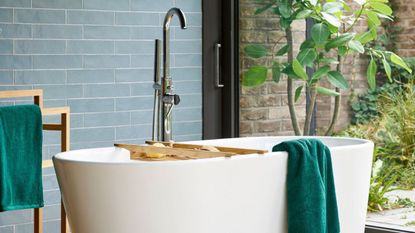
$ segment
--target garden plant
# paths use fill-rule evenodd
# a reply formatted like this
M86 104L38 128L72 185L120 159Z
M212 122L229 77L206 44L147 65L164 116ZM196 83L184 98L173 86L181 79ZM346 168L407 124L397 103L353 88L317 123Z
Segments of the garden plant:
M351 126L346 130L340 133L341 136L365 138L372 140L375 144L374 164L373 168L368 207L369 211L379 211L392 208L412 206L415 204L410 201L396 202L390 201L386 194L395 190L413 190L415 187L415 97L414 80L410 79L405 83L400 83L386 84L376 88L376 91L370 92L361 96L353 105L353 112L357 124Z
M272 80L279 83L283 74L287 75L287 94L288 104L292 126L296 135L309 135L312 116L318 94L335 97L335 109L331 118L331 123L324 134L328 135L332 134L340 110L340 92L350 87L342 72L342 64L344 56L356 54L365 55L369 58L367 73L368 86L373 91L376 87L376 79L379 68L384 70L387 78L392 82L392 67L400 67L409 73L413 72L404 61L404 60L392 51L375 46L370 43L378 38L378 29L383 19L393 21L393 11L387 0L355 0L351 1L335 0L257 0L263 6L255 11L257 15L267 11L277 16L281 27L285 32L286 44L280 48L278 42L271 49L259 44L252 44L245 47L244 51L247 56L253 59L258 59L264 57L273 57L273 62L269 65L256 65L251 67L243 74L242 85L250 87L262 85L267 79L268 73L272 73ZM305 39L301 44L298 54L294 54L292 24L295 20L303 20L312 18L311 38ZM309 98L309 104L306 111L304 127L302 131L296 114L295 103L305 91ZM356 32L355 27L362 22L367 22L368 30L363 32ZM276 58L287 55L287 62L280 63ZM330 88L323 87L322 83L325 79L334 87ZM313 74L309 76L306 71L306 67L313 69ZM301 85L295 86L294 80L300 81Z

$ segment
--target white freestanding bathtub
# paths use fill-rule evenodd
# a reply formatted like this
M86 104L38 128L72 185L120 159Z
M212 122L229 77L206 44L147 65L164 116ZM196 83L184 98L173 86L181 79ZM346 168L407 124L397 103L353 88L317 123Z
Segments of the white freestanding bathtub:
M118 148L98 148L60 153L54 157L54 163L72 233L282 233L287 232L286 215L286 180L287 152L270 153L263 155L248 155L235 157L179 161L161 161L157 162L129 161L129 151ZM363 233L364 229L369 188L373 147L372 142L364 140L347 138L319 138L331 149L341 229L341 233ZM269 150L280 141L294 139L291 137L256 137L200 141L192 143L234 147L265 149Z

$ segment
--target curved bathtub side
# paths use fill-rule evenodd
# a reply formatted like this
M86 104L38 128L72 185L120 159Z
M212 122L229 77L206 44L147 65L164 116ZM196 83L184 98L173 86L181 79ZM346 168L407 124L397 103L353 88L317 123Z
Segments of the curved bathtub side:
M73 233L130 233L134 232L157 233L250 233L254 232L265 233L286 232L285 184L287 153L280 152L265 156L249 156L242 159L228 159L207 161L202 163L173 163L153 165L148 163L126 164L96 164L80 163L54 159L64 202Z
M227 159L213 159L172 162L125 162L121 159L109 163L99 162L72 161L68 159L54 159L57 174L70 224L74 233L130 233L134 232L157 233L253 233L265 233L286 232L286 174L287 154L283 152L260 155L243 156ZM350 146L340 146L331 148L341 228L341 233L364 233L364 228L369 188L373 146L371 142L364 141ZM118 157L113 150L107 148L87 152L94 153L93 158L100 155L104 158ZM76 156L74 150L71 155Z
M339 147L331 149L333 166L333 171L335 180L337 200L339 212L340 224L342 233L363 233L365 226L371 174L373 151L374 147L373 143L368 141L368 142L360 145L347 147Z
M363 233L365 226L371 174L372 162L374 146L373 142L363 139L340 137L317 137L330 147L332 158L335 181L338 206L341 229L341 233ZM275 145L282 141L296 139L305 137L294 137L267 137L228 139L197 141L193 143L198 143L227 146L235 146L242 145L248 148L266 149L270 150Z

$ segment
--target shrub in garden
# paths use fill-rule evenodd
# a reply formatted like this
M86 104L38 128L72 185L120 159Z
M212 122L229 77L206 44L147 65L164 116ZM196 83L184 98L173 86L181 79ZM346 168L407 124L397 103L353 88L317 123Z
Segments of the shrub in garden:
M374 168L373 169L368 208L371 211L378 211L387 208L397 207L402 206L395 203L390 203L385 196L386 193L396 189L415 189L415 92L413 80L409 80L409 82L403 85L399 84L389 85L379 89L376 93L376 101L372 102L377 108L376 115L364 119L364 124L355 125L340 134L344 136L366 138L375 142ZM360 107L356 112L361 112ZM368 93L369 97L374 93ZM364 100L370 99L366 97Z

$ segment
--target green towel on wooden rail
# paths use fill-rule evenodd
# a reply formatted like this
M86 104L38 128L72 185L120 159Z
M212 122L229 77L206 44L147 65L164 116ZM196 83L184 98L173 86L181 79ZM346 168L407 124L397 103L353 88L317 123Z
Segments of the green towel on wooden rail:
M283 142L273 147L273 151L288 151L288 166L286 183L287 195L288 233L336 233L340 232L340 228L337 205L332 166L331 155L329 149L319 139L301 139Z
M36 105L20 105L14 106L0 107L0 203L0 211L4 211L31 208L36 208L43 207L42 168L42 118L40 108Z

